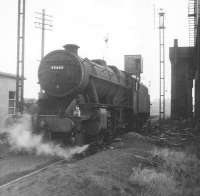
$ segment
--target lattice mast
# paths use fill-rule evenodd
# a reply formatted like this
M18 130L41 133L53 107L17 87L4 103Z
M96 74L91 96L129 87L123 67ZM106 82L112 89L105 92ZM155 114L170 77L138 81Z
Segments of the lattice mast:
M14 111L18 114L19 113L23 114L24 99L24 52L25 34L25 0L18 0L18 18L17 37L17 61L16 80L16 111Z
M197 0L188 0L188 20L189 36L189 46L192 47L195 45L195 30L197 23Z
M160 73L160 89L159 106L159 118L160 120L165 119L165 13L161 10L160 9L159 16L159 55Z

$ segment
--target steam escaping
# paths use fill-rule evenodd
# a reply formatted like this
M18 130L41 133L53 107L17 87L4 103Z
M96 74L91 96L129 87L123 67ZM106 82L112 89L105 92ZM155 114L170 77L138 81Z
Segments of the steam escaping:
M45 155L58 156L67 159L71 158L74 154L79 154L85 151L88 147L88 145L87 145L80 147L64 148L51 142L44 142L42 136L43 135L37 135L32 132L31 120L31 116L29 115L23 115L18 121L10 126L4 127L1 129L1 133L3 133L7 134L8 142L11 146L11 150L18 151L34 152L38 155Z

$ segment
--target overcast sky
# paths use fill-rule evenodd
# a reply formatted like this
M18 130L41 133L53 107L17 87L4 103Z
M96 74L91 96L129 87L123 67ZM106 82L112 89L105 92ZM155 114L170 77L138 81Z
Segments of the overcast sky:
M152 98L159 97L159 74L158 41L158 12L159 8L163 8L166 13L166 70L167 96L170 97L170 64L168 56L168 48L173 45L173 39L178 37L180 46L188 46L188 31L187 8L188 0L31 0L26 0L26 21L25 62L25 75L27 79L25 83L25 97L32 97L37 98L39 89L38 85L37 72L40 57L41 37L41 30L34 28L35 12L46 8L47 14L53 15L53 32L46 32L45 47L45 54L53 50L62 48L62 46L68 43L74 43L80 46L79 53L80 57L86 57L91 59L96 58L101 58L104 56L108 64L116 66L122 70L124 66L124 55L129 54L142 54L144 62L144 72L142 75L143 82L147 85L151 82L150 92ZM17 31L17 0L7 0L2 2L1 6L0 19L1 28L0 35L0 57L1 61L0 66L0 71L12 73L16 73L16 55L17 47L16 43ZM108 48L106 48L104 40L105 36L109 36Z

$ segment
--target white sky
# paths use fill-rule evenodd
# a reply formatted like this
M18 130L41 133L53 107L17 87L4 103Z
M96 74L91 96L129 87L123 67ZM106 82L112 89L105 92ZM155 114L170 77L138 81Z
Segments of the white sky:
M37 75L37 71L40 57L41 31L34 27L35 15L35 11L39 11L46 9L47 14L53 15L53 23L54 27L52 32L46 32L45 49L45 54L53 50L62 48L62 46L68 43L74 43L80 46L79 53L80 57L86 57L91 59L96 58L102 58L104 55L108 64L117 66L118 68L123 69L124 59L124 54L142 54L144 62L144 72L141 77L147 86L151 81L150 93L152 98L159 97L159 69L158 46L158 8L164 8L166 15L166 83L167 96L170 97L170 64L168 56L168 48L173 45L173 39L178 37L180 46L188 46L188 34L187 5L188 0L31 0L26 0L26 21L25 62L25 75L27 79L25 83L25 97L37 97L39 89ZM1 61L0 66L0 71L16 73L16 54L17 46L16 42L17 32L17 0L7 0L2 2L1 6L0 19L1 28L0 35L0 57ZM108 47L106 50L104 39L107 34L109 36ZM154 20L154 3L156 8L156 20Z

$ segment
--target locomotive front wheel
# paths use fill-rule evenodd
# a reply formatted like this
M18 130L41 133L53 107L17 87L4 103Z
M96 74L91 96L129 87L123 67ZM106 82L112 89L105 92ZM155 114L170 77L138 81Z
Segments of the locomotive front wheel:
M83 132L77 132L75 133L74 133L72 137L72 141L73 145L80 146L84 145L86 143L85 138L85 136Z
M41 131L43 138L43 140L46 141L51 141L52 139L52 133L49 131L43 130Z
M98 145L102 145L104 143L105 139L104 134L100 133L100 135L99 133L96 139L96 141Z

